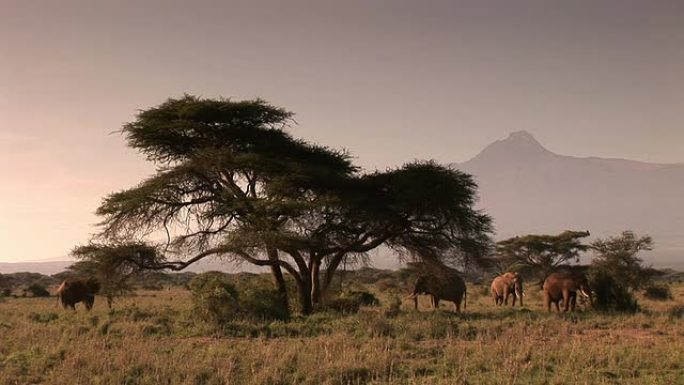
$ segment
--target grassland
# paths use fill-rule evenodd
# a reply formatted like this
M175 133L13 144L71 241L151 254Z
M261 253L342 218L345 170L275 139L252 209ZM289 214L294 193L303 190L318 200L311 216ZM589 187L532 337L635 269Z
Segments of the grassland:
M123 298L109 311L100 297L91 313L80 309L75 313L57 308L55 298L9 298L0 303L0 384L336 384L664 384L684 384L684 319L671 316L671 309L684 304L684 286L674 287L674 301L655 302L640 298L643 311L633 315L601 314L590 311L580 311L574 314L548 314L542 309L540 292L528 286L525 309L495 308L483 288L470 286L467 313L459 315L452 313L449 302L438 311L427 310L427 297L421 300L422 312L416 312L406 300L397 314L387 311L390 298L379 293L383 306L364 308L357 314L323 312L285 322L252 323L237 321L218 329L193 315L189 293L182 289L137 292L137 296Z

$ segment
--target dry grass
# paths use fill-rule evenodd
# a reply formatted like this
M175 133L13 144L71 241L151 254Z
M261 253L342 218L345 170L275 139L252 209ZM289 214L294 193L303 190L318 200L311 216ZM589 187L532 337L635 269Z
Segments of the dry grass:
M547 314L542 308L538 292L529 287L525 310L496 308L489 297L476 294L480 289L471 286L467 314L454 315L446 304L437 312L426 309L415 313L407 300L397 316L387 317L383 308L367 308L356 314L319 313L307 318L296 318L289 322L254 323L234 322L219 330L193 316L188 293L184 290L140 292L138 296L122 299L110 312L99 298L90 314L81 309L75 313L57 308L55 298L8 299L0 304L0 384L346 384L684 384L684 320L668 316L669 309L684 304L684 285L673 288L674 301L651 301L639 298L644 311L635 315L608 315L585 311L570 315ZM388 297L379 292L382 303L389 303ZM426 297L420 306L428 306Z

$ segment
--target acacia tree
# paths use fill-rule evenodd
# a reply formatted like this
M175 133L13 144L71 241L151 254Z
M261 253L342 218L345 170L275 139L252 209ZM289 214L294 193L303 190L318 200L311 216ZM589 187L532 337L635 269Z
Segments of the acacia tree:
M643 260L636 255L641 252L652 250L653 242L651 236L637 236L633 231L624 231L620 235L594 241L591 246L595 253L595 257L592 261L591 268L593 272L600 271L612 277L617 282L629 290L638 290L650 281L651 277L651 271L642 265Z
M382 244L426 258L440 258L446 255L474 258L484 255L489 243L490 217L472 208L477 187L468 175L430 162L408 164L399 169L362 175L351 162L348 154L293 138L283 130L292 120L291 113L258 100L237 102L184 96L139 113L135 121L124 126L123 132L129 144L157 165L158 172L135 187L109 195L96 212L103 217L100 234L90 247L94 250L113 244L148 241L163 234L165 242L157 244L153 254L119 253L119 260L136 269L160 269L181 270L206 257L217 256L229 262L244 262L270 267L278 290L287 301L283 270L293 276L303 313L309 313L328 286L340 262L352 255L367 252ZM102 258L96 253L85 253L84 259ZM321 268L326 271L322 284Z
M582 243L581 239L590 236L589 231L572 231L568 230L556 235L545 235L531 234L523 236L517 236L497 243L497 257L502 264L508 267L516 267L531 270L542 279L562 265L570 261L578 262L581 253L586 251L591 247Z

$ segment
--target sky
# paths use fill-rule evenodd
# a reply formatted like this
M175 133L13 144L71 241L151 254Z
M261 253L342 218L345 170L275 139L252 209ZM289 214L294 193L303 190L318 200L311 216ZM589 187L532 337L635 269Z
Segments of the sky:
M0 261L61 259L97 231L94 211L105 194L135 185L155 169L127 146L117 129L134 119L136 112L184 94L237 99L261 98L295 112L298 124L290 129L295 136L352 152L356 163L368 170L389 168L417 159L433 159L446 163L467 161L490 143L520 129L528 131L553 152L567 155L613 157L663 163L684 163L684 132L682 113L684 93L684 2L663 0L477 1L253 1L70 1L0 0Z

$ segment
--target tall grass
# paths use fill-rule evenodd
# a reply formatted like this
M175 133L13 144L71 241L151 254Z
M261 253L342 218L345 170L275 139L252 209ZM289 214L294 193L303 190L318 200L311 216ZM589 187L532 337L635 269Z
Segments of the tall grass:
M673 308L684 305L684 286L672 287L674 300L666 302L638 298L644 311L634 314L601 314L585 309L573 314L546 313L533 288L528 288L528 299L524 309L495 307L488 296L469 297L468 313L455 315L447 303L438 311L429 310L427 298L420 298L421 312L415 312L408 300L388 314L396 299L377 291L382 307L363 307L359 313L320 312L306 318L294 316L290 321L236 321L218 328L211 323L198 320L193 313L189 293L182 289L167 291L139 292L137 296L124 298L109 312L100 297L91 313L82 308L75 313L57 308L55 298L10 298L0 304L0 384L328 384L332 385L367 384L684 384L684 322L670 314Z

